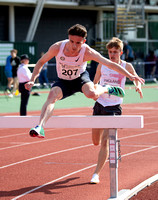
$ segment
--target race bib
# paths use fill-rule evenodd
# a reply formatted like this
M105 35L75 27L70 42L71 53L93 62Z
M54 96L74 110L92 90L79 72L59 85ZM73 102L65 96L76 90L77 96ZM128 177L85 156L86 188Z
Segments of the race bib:
M58 69L58 74L59 78L67 80L72 80L78 78L80 75L80 70L79 66L71 66L60 63L60 67Z

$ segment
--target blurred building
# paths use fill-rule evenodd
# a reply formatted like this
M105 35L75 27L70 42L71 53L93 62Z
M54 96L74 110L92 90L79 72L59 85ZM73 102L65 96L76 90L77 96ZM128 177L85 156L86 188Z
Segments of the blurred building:
M137 57L143 58L146 56L150 49L154 50L158 49L158 0L105 0L41 0L0 0L0 53L1 51L1 43L6 43L8 42L13 43L34 44L29 46L29 50L28 54L36 54L36 59L40 58L40 52L46 51L51 44L57 41L67 38L67 29L76 23L79 23L87 27L88 32L87 43L95 48L104 55L106 55L105 47L105 43L114 36L117 36L124 40L127 40L134 50Z

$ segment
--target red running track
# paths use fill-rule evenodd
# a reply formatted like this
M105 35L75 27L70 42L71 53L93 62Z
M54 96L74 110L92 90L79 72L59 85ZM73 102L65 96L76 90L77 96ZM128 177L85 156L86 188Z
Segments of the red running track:
M101 182L95 185L88 184L95 168L98 154L100 148L92 145L90 129L46 129L46 138L44 139L32 138L28 136L28 129L4 129L0 128L0 186L1 190L0 195L1 200L19 199L26 200L84 200L107 200L110 196L109 167L107 162L101 173L100 178ZM133 188L145 180L158 173L158 102L154 103L132 104L123 105L123 114L132 115L138 114L144 115L145 127L142 129L122 129L118 130L118 136L121 141L121 148L122 160L119 164L118 172L119 174L119 191L122 189L131 189ZM92 115L92 108L76 108L74 109L57 110L53 113L56 115L62 115L67 114L74 115L79 114L88 115ZM39 112L28 113L36 116Z

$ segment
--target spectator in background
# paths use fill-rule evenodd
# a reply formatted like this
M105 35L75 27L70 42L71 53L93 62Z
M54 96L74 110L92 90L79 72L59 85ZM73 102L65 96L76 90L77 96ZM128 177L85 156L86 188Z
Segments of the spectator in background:
M11 60L10 60L12 67L13 81L13 85L12 94L18 89L18 85L17 70L20 63L20 59L17 55L18 51L16 49L12 49L14 50L11 50Z
M149 54L146 56L145 63L146 61L145 68L145 77L148 78L154 78L156 69L156 61L157 59L153 50L149 50Z
M11 62L10 64L11 60L10 62L11 58L11 55L9 55L6 59L5 71L4 71L7 78L8 83L7 81L7 87L5 91L8 95L10 97L12 97L11 91L11 87L13 82L12 69Z
M48 88L49 80L48 82L47 74L47 70L48 62L46 62L43 66L40 73L39 78L40 85L43 87ZM43 51L41 54L41 58L44 54L44 53Z
M124 49L125 61L129 62L133 62L134 60L134 53L132 48L128 43L127 41L124 41Z
M27 107L30 94L30 91L26 89L24 85L28 82L30 81L32 74L28 67L29 62L29 58L27 54L23 54L25 55L21 55L21 63L18 68L17 73L17 75L19 83L19 91L21 94L21 98L20 111L20 115L23 116L27 115Z

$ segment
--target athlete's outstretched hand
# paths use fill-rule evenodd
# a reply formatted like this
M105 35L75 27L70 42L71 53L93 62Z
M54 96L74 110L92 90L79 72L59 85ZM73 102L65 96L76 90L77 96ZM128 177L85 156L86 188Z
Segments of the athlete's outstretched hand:
M136 93L137 92L138 92L140 96L140 98L143 98L143 93L141 87L137 86L135 86Z
M29 90L30 91L34 84L34 82L32 81L30 81L25 84L25 89Z
M129 78L131 81L138 81L142 84L146 83L144 82L146 81L142 78L138 76L131 75Z

